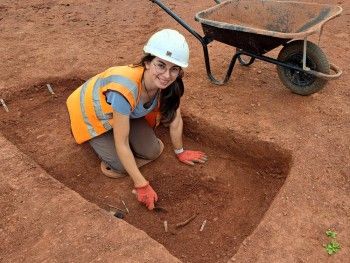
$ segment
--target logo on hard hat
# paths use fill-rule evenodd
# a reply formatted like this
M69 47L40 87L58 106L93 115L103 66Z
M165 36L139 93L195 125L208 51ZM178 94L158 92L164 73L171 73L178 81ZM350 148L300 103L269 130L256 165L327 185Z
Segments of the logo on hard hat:
M167 56L171 57L172 56L172 52L168 51L166 53Z

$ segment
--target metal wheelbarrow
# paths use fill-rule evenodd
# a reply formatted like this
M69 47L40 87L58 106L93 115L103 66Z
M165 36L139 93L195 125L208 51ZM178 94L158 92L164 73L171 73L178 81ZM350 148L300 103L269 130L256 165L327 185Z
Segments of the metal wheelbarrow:
M199 40L203 48L205 62L207 74L211 82L218 85L223 85L229 80L237 59L242 66L249 66L257 59L277 65L278 76L283 84L294 93L301 95L310 95L322 89L328 80L338 78L342 73L340 68L329 62L323 51L314 43L307 40L308 36L317 32L322 33L323 25L328 21L340 15L342 7L334 5L291 1L263 0L235 0L223 1L215 0L217 5L206 10L199 12L195 15L195 20L201 23L205 35L204 38L159 0L150 0L159 6ZM211 72L208 48L208 44L214 40L236 47L236 49L223 80L216 79ZM283 46L276 59L263 55L279 46Z

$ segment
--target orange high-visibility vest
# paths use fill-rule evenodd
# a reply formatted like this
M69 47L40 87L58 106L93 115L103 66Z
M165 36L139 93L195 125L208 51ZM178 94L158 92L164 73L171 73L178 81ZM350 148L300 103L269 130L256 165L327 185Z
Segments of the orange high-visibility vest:
M142 78L144 67L119 66L110 68L86 81L83 85L76 89L68 98L66 102L70 117L71 125L71 129L76 142L80 144L106 132L112 129L113 125L113 107L107 103L105 93L109 90L119 91L127 100L131 106L131 110L134 110L140 99L142 88ZM146 118L151 127L158 126L160 117L157 107L154 111L148 114Z

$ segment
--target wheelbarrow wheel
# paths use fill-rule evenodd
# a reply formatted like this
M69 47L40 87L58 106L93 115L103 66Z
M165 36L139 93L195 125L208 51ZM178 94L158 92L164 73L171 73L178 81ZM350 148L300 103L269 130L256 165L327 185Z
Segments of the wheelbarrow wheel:
M311 74L310 74L281 66L277 66L278 75L283 84L294 93L301 95L309 95L315 93L319 91L323 88L327 81L327 80L319 78ZM308 41L307 43L306 62L306 66L315 71L328 74L330 70L330 66L326 56L322 50L315 44ZM279 61L294 65L302 68L303 64L303 40L298 40L289 43L282 49L278 56Z
M244 66L250 66L255 60L255 58L244 55L240 55L239 57L238 55L238 60L241 65ZM241 51L241 49L236 48L236 52Z

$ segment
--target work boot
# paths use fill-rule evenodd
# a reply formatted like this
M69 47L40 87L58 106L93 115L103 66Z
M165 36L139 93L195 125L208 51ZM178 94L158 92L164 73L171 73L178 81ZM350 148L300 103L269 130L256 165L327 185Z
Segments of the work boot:
M105 163L106 162L101 161L101 169L102 173L108 177L117 179L118 178L122 178L126 176L128 174L118 172L114 170Z

